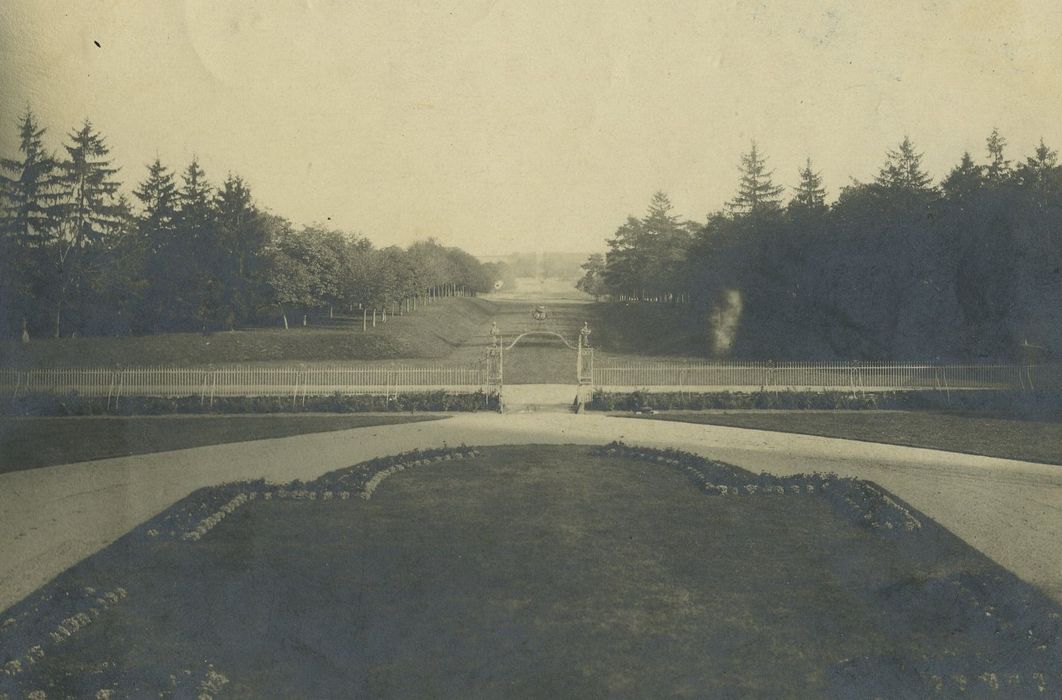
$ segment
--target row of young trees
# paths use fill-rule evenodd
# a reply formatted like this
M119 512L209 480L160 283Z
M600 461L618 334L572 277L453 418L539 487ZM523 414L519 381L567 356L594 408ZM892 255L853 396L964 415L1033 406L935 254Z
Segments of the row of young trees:
M807 160L787 201L756 144L742 158L738 192L723 210L709 215L706 224L692 224L674 215L666 194L656 193L644 218L629 217L610 241L607 256L587 260L579 287L596 295L607 294L614 299L671 302L689 309L712 351L750 357L786 359L815 358L879 359L1010 357L1032 350L1041 355L1062 349L1062 171L1055 151L1041 142L1032 155L1014 163L1006 157L1006 140L995 129L986 141L987 159L978 164L968 152L939 184L923 168L921 154L908 137L889 153L872 182L851 181L830 204L819 172ZM734 330L720 335L723 325Z
M375 248L367 238L319 225L296 228L292 223L257 206L245 180L231 173L215 188L195 159L177 175L156 158L132 192L135 202L125 196L105 140L89 121L70 133L59 157L44 146L45 130L30 109L20 118L18 156L0 160L0 327L5 335L117 334L227 329L272 319L288 324L293 311L304 317L310 310L360 307L400 311L418 297L489 290L500 272L458 249L443 247L432 239L403 248Z

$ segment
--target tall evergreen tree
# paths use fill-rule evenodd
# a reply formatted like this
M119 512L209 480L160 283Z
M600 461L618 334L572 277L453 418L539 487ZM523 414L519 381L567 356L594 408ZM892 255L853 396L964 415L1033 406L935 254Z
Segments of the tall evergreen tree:
M997 184L1008 180L1012 173L1010 161L1005 158L1006 139L1000 135L998 128L994 128L986 140L986 145L989 161L985 169L985 175L989 181Z
M232 311L236 320L243 321L252 316L256 306L264 305L266 300L258 298L265 292L264 281L263 252L268 244L269 233L254 203L251 191L242 178L237 175L229 174L214 197L214 205L217 221L217 241L223 264L222 273L225 277L226 303Z
M194 327L203 330L225 323L223 281L219 276L223 261L217 238L217 225L213 191L197 159L193 159L182 173L177 195L176 240L171 253L181 261L180 274L172 291L180 317L186 323L194 320Z
M56 207L61 196L58 164L54 156L45 150L42 139L47 129L40 126L33 112L28 108L18 122L20 159L0 158L0 194L3 198L2 218L2 232L4 236L13 238L18 245L25 248L39 248L50 231L56 224Z
M79 289L96 255L105 251L109 238L118 234L126 222L126 211L123 201L117 196L120 184L115 177L118 171L109 158L109 149L104 139L86 118L81 127L68 135L69 143L64 145L67 156L60 164L61 172L62 200L57 206L59 224L48 245L49 253L55 272L50 287L55 336L59 337L63 329L64 313L71 294Z
M673 206L667 194L662 191L656 191L652 197L646 215L643 219L643 224L648 231L654 233L662 233L671 231L678 226L679 220L672 212Z
M766 160L759 152L757 144L753 141L749 152L741 156L741 177L738 194L727 206L731 213L738 215L745 215L776 212L780 210L781 195L785 188L772 182L773 171L767 169Z
M1042 138L1032 156L1028 157L1025 162L1017 168L1016 175L1017 180L1023 187L1039 196L1042 202L1048 198L1062 194L1062 174L1057 163L1057 151L1048 147Z
M964 152L961 161L949 174L942 183L942 188L947 198L953 201L959 202L968 199L985 185L985 168L975 164L969 152Z
M147 166L148 175L134 191L134 195L141 203L142 212L138 220L138 226L142 240L150 254L158 255L172 239L176 228L177 212L177 190L173 173L157 159Z
M886 164L882 167L875 181L877 185L890 191L924 195L931 194L933 189L931 176L922 169L922 154L918 153L911 139L906 136L896 150L888 150Z
M188 240L206 243L214 234L215 213L212 205L213 199L211 186L196 158L193 159L182 173L182 183L177 195L177 224L179 235Z
M147 176L134 191L134 195L141 203L141 212L137 220L137 238L134 250L139 259L136 265L142 276L139 286L141 306L137 329L160 331L168 316L172 316L173 297L183 280L178 271L185 261L177 241L177 188L174 175L157 157L147 168Z
M795 189L795 194L789 205L790 212L797 215L822 215L827 209L825 201L826 191L822 185L821 173L814 171L810 157L806 161L805 166L799 170L800 183Z
M23 341L28 341L34 298L41 290L42 272L47 271L50 263L46 256L45 244L54 235L57 224L57 207L60 195L58 164L54 156L45 150L42 139L46 130L40 126L33 112L28 107L18 122L20 158L0 158L0 317L0 323L9 330L20 329Z

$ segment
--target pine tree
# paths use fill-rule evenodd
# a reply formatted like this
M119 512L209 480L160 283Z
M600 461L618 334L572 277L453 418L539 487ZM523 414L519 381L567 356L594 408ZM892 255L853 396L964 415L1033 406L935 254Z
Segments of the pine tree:
M39 248L56 224L56 209L60 196L60 181L58 165L54 157L45 150L42 139L47 129L40 127L31 109L27 109L18 123L20 159L0 159L0 194L3 198L2 233L23 248Z
M653 194L646 215L642 221L647 231L654 233L662 233L670 231L678 226L678 218L672 214L673 207L667 194L662 191L658 191Z
M205 242L212 237L215 216L212 204L212 190L204 172L194 157L182 174L182 183L177 198L177 227L180 235L188 242Z
M753 140L749 153L742 155L740 169L742 174L738 194L727 206L731 213L738 215L745 215L777 212L780 208L780 197L785 187L774 185L771 178L773 172L766 169L766 160L759 153L757 145Z
M28 341L30 323L36 295L43 280L50 275L52 264L47 256L46 244L55 235L57 224L57 210L60 194L58 165L53 155L47 152L43 145L44 128L40 126L33 112L28 107L18 122L20 158L0 160L0 300L0 323L9 330L20 329L23 340Z
M64 146L68 158L61 164L65 189L65 201L61 209L68 239L72 248L83 248L102 242L105 237L121 225L122 210L117 195L120 184L115 178L118 171L107 158L109 150L103 137L93 129L91 122L86 120L80 129L69 134L70 143Z
M242 278L248 274L248 267L254 257L267 243L265 229L259 225L258 218L259 213L254 204L251 192L242 178L237 175L230 174L219 189L214 199L214 206L217 218L219 245L226 255L233 260L236 274Z
M951 200L958 201L967 198L982 188L985 182L984 167L975 164L969 152L965 152L960 162L943 181L942 188L946 196Z
M141 237L149 254L158 256L172 239L176 227L177 211L177 194L174 176L157 158L147 166L149 176L142 181L134 192L134 196L141 202L142 212L137 223Z
M822 185L821 173L815 172L810 158L807 158L804 168L799 169L800 183L795 189L795 194L789 205L790 212L797 215L820 214L824 213L827 208L825 202L826 192Z
M127 211L122 200L117 196L120 183L114 178L118 171L107 157L110 152L103 137L95 131L90 121L86 119L81 127L68 135L69 143L63 146L68 156L60 165L61 173L62 200L56 207L59 219L56 235L51 237L48 246L55 273L51 287L55 338L61 334L65 309L72 293L77 291L95 255L105 251L127 222Z
M1004 153L1006 139L1000 135L998 128L994 128L986 140L989 162L985 169L985 174L988 180L994 183L1000 183L1009 179L1012 173L1009 160L1005 160Z
M1039 202L1040 206L1062 198L1062 170L1057 163L1057 151L1047 146L1042 138L1032 156L1028 157L1015 171L1015 179L1022 188L1033 195Z
M923 155L917 152L913 143L910 138L905 136L897 150L888 150L886 163L881 169L875 181L877 185L887 190L912 194L927 195L933 193L932 178L922 169L921 162Z
M183 172L177 198L176 239L173 256L181 260L183 279L177 280L177 288L173 290L178 314L177 323L195 322L195 326L202 330L224 322L224 295L222 274L224 269L224 258L218 244L216 213L213 204L213 190L197 160L193 159Z

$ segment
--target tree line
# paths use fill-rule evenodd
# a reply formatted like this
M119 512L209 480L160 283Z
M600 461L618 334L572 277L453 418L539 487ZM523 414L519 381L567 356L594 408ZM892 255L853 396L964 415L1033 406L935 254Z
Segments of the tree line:
M0 159L0 334L22 336L113 335L229 329L267 322L303 322L311 311L360 308L401 313L414 307L417 299L489 290L502 273L498 265L482 264L466 251L443 246L431 239L403 247L376 248L368 238L319 224L299 227L257 205L247 182L231 172L215 187L195 158L177 174L156 158L127 198L105 139L88 120L68 134L59 156L44 145L46 130L29 108L18 121L19 149L14 157Z
M808 159L789 190L777 183L756 143L742 156L736 196L700 225L677 218L665 193L655 194L644 217L629 217L610 239L607 254L587 260L579 288L614 300L666 302L688 312L685 319L703 338L706 353L770 359L865 359L888 360L1041 357L1062 350L1062 171L1055 151L1041 141L1032 154L1015 162L1007 158L1005 138L996 129L987 137L985 160L978 162L967 152L939 183L923 169L921 153L908 137L888 153L872 182L850 181L829 204L821 175Z

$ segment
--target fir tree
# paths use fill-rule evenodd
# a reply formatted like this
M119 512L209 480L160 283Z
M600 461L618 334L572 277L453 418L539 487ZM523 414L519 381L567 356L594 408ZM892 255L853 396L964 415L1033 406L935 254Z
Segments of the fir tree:
M1004 154L1006 139L1000 135L998 128L994 128L986 140L986 145L989 158L989 162L985 169L985 174L988 180L994 183L1000 183L1009 179L1012 173L1010 161L1005 159Z
M214 216L212 190L204 172L194 157L182 174L182 182L177 198L177 226L179 233L186 241L205 241L213 235Z
M795 194L789 205L790 212L797 215L820 214L825 212L827 208L825 202L826 192L822 185L821 173L815 172L810 158L808 158L804 167L799 170L800 183L795 189Z
M933 193L932 178L922 168L921 162L923 155L917 152L914 145L909 137L905 137L897 149L888 151L886 164L881 169L875 181L878 186L891 191L925 195Z
M19 246L25 248L39 248L56 224L57 207L60 197L60 180L57 161L44 149L42 138L47 129L40 127L31 109L27 109L18 122L20 159L0 159L0 193L3 197L2 219L3 235L12 239Z
M1057 151L1047 146L1041 137L1040 142L1032 155L1016 169L1014 178L1023 190L1031 194L1041 207L1049 203L1058 201L1062 196L1062 170L1057 163Z
M117 196L120 184L115 178L118 171L108 158L109 150L103 137L95 131L90 121L85 119L82 127L68 134L69 143L63 146L68 157L60 164L61 173L62 200L56 207L59 218L57 234L51 237L48 246L55 273L51 287L55 336L59 337L63 327L64 313L71 294L79 289L95 255L103 252L114 242L108 239L118 236L128 219L124 201Z
M774 185L771 178L773 171L767 170L765 158L760 155L757 145L753 140L749 153L742 155L740 169L742 173L738 193L728 205L728 209L735 215L745 215L776 212L780 207L780 195L784 191L784 187Z
M985 183L984 167L975 164L969 152L964 152L961 161L949 174L942 184L942 189L948 198L956 201L966 199L978 191Z
M177 211L177 193L174 175L157 159L147 166L148 176L134 191L134 195L141 203L142 211L138 223L141 238L150 254L159 254L171 240L176 227Z

